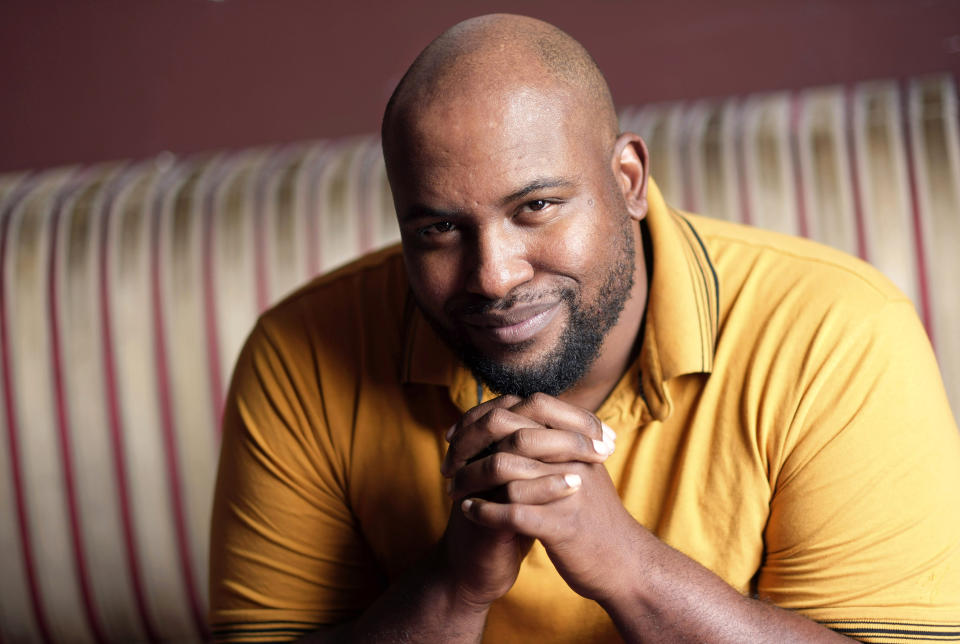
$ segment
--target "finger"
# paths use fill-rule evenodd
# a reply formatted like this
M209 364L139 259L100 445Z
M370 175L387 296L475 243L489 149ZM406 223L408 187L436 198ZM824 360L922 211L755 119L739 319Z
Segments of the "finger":
M494 445L495 451L511 453L549 463L578 461L582 462L597 463L603 462L613 453L615 446L611 439L597 440L576 432L554 429L524 427L517 430L502 439Z
M515 504L538 505L549 503L576 493L582 487L582 480L579 474L571 473L564 473L545 476L529 480L515 480L508 483L504 486L504 495L507 502Z
M548 505L509 504L499 503L477 498L466 498L461 503L461 509L464 516L471 521L480 525L491 529L508 531L534 538L540 538L545 535L549 535L548 517L545 512Z
M471 460L484 456L483 451L487 450L490 446L520 429L533 426L535 422L504 407L494 406L471 422L460 422L451 439L448 449L441 467L441 474L449 477L458 469Z
M615 441L616 435L610 427L600 421L592 412L543 393L536 393L510 407L511 411L529 418L546 427L575 431L596 440L604 440Z
M508 453L495 453L458 469L449 483L448 494L455 500L473 495L489 493L513 481L535 479L547 475L560 473L561 464L549 464Z
M518 403L522 400L520 397L512 395L503 395L484 402L469 410L462 416L460 420L449 428L445 435L446 440L449 442L456 431L459 427L471 424L494 408L508 408Z

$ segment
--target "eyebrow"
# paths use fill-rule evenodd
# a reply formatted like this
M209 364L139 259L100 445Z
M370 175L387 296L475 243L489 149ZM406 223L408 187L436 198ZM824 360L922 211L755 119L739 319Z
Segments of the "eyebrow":
M541 178L533 180L519 189L507 195L500 200L499 205L504 206L524 198L530 194L541 190L553 188L569 188L574 186L576 182L572 178L560 177L553 178ZM412 220L425 219L447 219L460 217L463 213L460 209L451 211L431 207L424 204L414 204L406 210L400 219L400 223Z
M501 199L500 204L505 205L519 200L531 194L540 190L552 188L567 188L574 187L575 183L573 179L562 177L546 178L536 179L514 192Z
M459 211L448 211L434 208L421 204L415 204L406 210L400 220L402 223L410 220L429 219L446 219L456 217L463 213Z

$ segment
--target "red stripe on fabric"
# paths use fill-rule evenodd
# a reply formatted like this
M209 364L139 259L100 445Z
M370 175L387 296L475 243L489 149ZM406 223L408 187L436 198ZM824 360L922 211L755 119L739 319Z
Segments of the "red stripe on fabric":
M7 426L7 436L11 465L21 550L33 616L38 630L43 641L48 643L53 641L48 627L47 618L40 594L34 561L22 469L21 470L17 417L13 391L6 295L6 252L10 224L15 208L34 184L32 177L23 180L21 185L10 199L7 207L0 215L0 299L0 355L2 355L3 387Z
M789 139L793 164L796 199L798 231L802 237L809 237L809 224L807 218L799 138L799 128L802 109L802 102L799 93L795 92L791 95L790 114Z
M205 639L209 638L204 610L197 591L190 554L180 470L179 456L176 447L176 435L169 378L168 350L166 345L161 286L160 244L163 198L173 181L166 181L161 185L155 198L151 224L151 289L154 330L154 349L156 364L163 444L175 526L175 534L183 581L197 632Z
M117 384L111 311L108 244L110 240L109 225L114 202L124 180L136 175L136 168L113 181L108 190L101 219L99 266L99 304L101 312L101 330L109 428L118 501L121 517L125 555L136 607L143 630L151 643L160 642L147 606L134 532L125 452L124 435Z
M85 615L90 629L97 643L106 641L94 604L79 515L71 438L72 430L64 385L63 360L59 328L58 284L57 273L59 266L57 259L57 245L62 214L66 201L81 187L82 177L77 184L63 188L52 213L48 267L48 300L50 312L49 321L57 426L68 508L68 514L75 566Z
M211 399L213 414L213 425L216 438L219 442L222 433L221 422L224 400L220 362L220 340L218 330L218 322L215 301L215 277L214 254L215 249L214 238L216 230L215 222L215 193L224 173L222 169L225 164L220 164L219 171L208 187L208 192L202 196L204 207L202 278L203 289L204 319L207 342L207 353Z
M844 120L852 187L858 251L859 257L865 261L869 261L869 254L866 236L866 228L862 194L863 184L861 180L857 152L855 132L854 90L852 86L848 86L845 91L844 110Z
M916 162L912 145L912 135L910 125L909 100L908 89L904 83L900 83L898 87L902 109L901 124L903 131L907 160L915 246L917 257L917 269L921 314L931 344L936 350L936 344L932 326L932 314L926 266L927 266L921 216L921 206L919 198L919 192Z
M750 205L750 195L747 177L746 158L746 122L745 108L742 101L737 105L736 130L734 145L740 195L742 223L752 225L752 219Z

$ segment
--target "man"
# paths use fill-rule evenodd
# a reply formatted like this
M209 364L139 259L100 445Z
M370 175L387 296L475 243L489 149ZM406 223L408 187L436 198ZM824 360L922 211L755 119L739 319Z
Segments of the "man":
M869 642L956 638L960 620L960 442L928 343L908 301L867 265L817 245L670 211L653 184L643 141L619 129L603 76L580 45L550 25L527 18L498 15L464 21L441 36L420 55L399 85L385 113L382 142L402 235L402 252L391 248L311 283L262 318L239 359L226 416L211 545L211 620L218 640L401 641L457 642L602 641L668 642L843 641L846 634Z

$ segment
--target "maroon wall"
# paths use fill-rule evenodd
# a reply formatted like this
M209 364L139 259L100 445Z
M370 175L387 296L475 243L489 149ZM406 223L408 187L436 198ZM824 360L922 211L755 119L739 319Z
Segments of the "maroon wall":
M0 5L0 171L155 154L163 149L179 153L376 131L383 104L406 66L431 37L460 18L495 11L525 13L550 20L583 41L606 72L618 104L737 93L941 71L960 74L960 3L956 0L726 0L666 0L522 1L420 0L401 2L299 0L5 0Z

